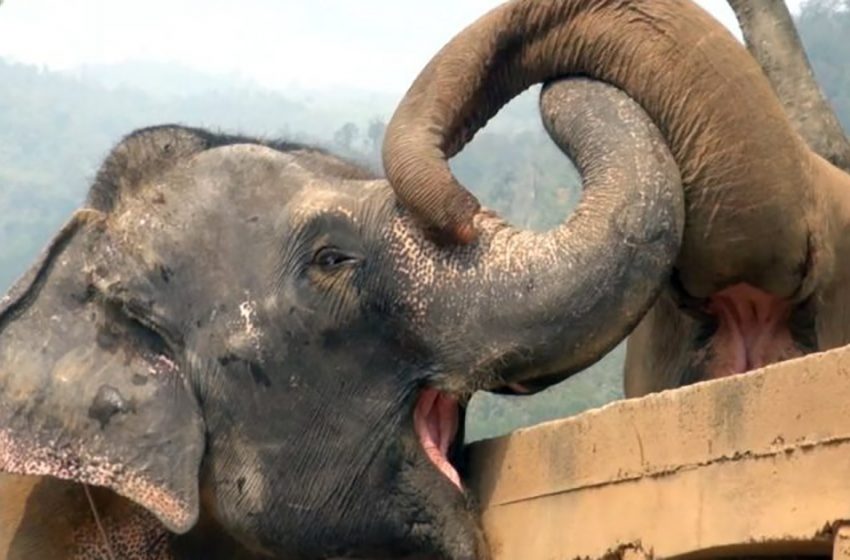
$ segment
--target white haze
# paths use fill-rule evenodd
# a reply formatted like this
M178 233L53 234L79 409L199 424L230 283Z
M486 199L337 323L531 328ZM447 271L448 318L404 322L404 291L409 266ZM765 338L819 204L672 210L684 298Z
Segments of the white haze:
M423 3L406 0L230 0L6 0L0 8L0 58L65 70L87 65L115 64L127 60L176 64L203 72L251 82L276 90L308 89L313 90L346 89L400 95L428 59L457 31L500 2L496 0L429 0ZM712 14L738 33L734 16L723 0L698 0ZM798 10L801 0L790 0L791 9Z

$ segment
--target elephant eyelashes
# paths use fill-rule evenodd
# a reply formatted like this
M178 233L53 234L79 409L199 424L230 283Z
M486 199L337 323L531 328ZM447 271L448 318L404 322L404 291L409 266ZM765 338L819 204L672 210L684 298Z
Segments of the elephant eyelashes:
M335 247L323 247L315 253L311 264L326 272L331 272L337 270L342 267L355 265L360 261L359 257L353 255L345 252Z

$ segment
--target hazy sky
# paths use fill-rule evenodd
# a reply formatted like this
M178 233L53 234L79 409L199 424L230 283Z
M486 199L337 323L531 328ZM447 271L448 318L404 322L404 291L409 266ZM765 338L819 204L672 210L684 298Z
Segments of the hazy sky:
M198 69L218 73L238 73L274 89L285 89L289 84L309 88L324 88L335 85L393 93L403 91L427 60L455 33L501 1L490 0L238 0L6 0L0 9L0 56L19 61L66 69L85 64L113 63L128 59L175 62ZM697 0L723 22L736 30L734 16L723 0ZM801 0L790 0L791 9L797 11Z

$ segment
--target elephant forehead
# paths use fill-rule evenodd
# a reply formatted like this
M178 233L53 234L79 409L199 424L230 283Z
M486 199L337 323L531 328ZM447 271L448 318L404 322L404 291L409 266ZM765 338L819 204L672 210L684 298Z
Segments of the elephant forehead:
M345 217L355 224L362 224L364 217L364 210L371 200L375 201L377 207L385 199L392 196L392 192L387 182L383 180L361 181L344 180L333 178L313 176L307 179L302 187L291 199L289 213L297 223L302 223L320 215L334 214Z
M212 201L217 200L236 207L247 206L255 209L274 208L286 203L307 184L316 180L316 175L302 165L297 153L283 152L255 144L238 144L208 150L192 157L185 167L177 168L167 179L179 186L186 184L190 187L186 195Z
M197 154L165 173L147 178L133 196L123 197L112 215L113 225L125 230L141 227L147 229L170 223L202 219L209 216L245 218L244 213L261 216L278 211L301 189L316 176L302 166L297 155L254 144L239 144L212 149Z
M357 218L354 207L356 200L351 194L335 189L324 180L315 179L307 182L307 188L303 189L292 198L290 214L295 222L302 223L316 216L324 214L337 214L356 222Z
M227 260L235 255L258 266L256 251L245 250L274 238L276 225L300 191L320 182L313 172L301 165L297 154L277 151L260 145L246 144L221 147L198 154L163 175L148 180L133 196L122 199L109 218L109 228L122 243L147 263L174 262L178 256L206 254L209 258Z

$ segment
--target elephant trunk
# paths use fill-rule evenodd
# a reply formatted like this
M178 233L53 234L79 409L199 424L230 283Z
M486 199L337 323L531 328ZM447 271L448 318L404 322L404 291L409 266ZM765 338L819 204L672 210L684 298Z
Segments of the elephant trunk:
M727 0L741 27L747 47L763 68L796 129L814 151L836 166L850 172L850 141L846 136L837 117L818 85L786 2L754 2L747 0Z
M559 106L573 109L559 113L550 124L555 135L565 139L561 147L572 156L583 178L585 192L577 209L565 224L547 233L520 232L492 214L480 213L474 218L479 237L470 246L440 250L434 274L436 293L426 315L426 325L440 337L446 353L441 362L473 375L449 378L462 380L463 386L447 387L461 393L530 379L547 384L592 364L626 336L652 304L678 253L684 219L680 173L658 129L634 101L612 86L584 79L569 79L547 87L546 96L556 98ZM502 372L498 380L474 373Z
M424 69L400 104L387 129L383 153L386 173L401 200L425 223L462 241L470 241L478 234L473 225L479 203L454 179L447 162L508 100L534 83L571 75L584 75L618 86L640 104L659 127L682 173L688 222L677 264L683 288L695 297L705 297L728 284L746 282L782 297L805 297L800 292L811 255L811 194L806 148L792 128L761 69L744 48L722 25L693 3L682 0L513 0L491 11L451 40Z

